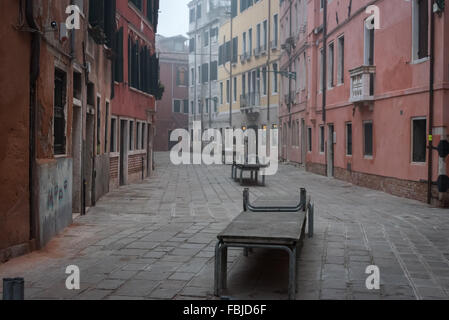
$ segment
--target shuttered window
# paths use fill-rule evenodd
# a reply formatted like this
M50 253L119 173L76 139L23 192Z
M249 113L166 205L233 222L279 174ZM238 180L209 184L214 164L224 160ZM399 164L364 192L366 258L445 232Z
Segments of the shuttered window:
M114 80L118 82L123 82L124 78L123 73L123 64L124 60L123 49L123 28L124 27L120 28L118 32L116 32L115 49L115 58L114 75Z
M105 44L111 48L113 47L113 43L115 35L116 24L115 20L116 14L116 0L89 0L89 24L91 25L92 29L90 33L93 37L96 42L100 44ZM103 33L99 31L103 31Z
M55 71L54 90L54 116L53 127L54 133L54 155L62 155L66 153L66 121L65 117L66 95L66 73L60 70L56 69Z
M218 66L217 61L212 61L210 67L210 80L213 81L218 79Z

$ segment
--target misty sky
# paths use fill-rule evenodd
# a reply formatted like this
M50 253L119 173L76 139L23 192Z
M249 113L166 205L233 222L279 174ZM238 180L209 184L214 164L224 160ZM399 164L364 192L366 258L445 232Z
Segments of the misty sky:
M160 11L158 29L158 34L165 36L173 36L181 34L184 35L188 32L188 11L187 4L192 0L160 0Z

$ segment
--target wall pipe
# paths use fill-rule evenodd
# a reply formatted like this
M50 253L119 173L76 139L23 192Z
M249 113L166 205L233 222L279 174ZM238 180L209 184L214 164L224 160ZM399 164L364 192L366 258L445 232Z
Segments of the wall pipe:
M25 9L27 23L33 31L31 37L30 77L30 94L29 117L29 195L30 229L30 240L37 239L38 231L38 225L36 219L36 212L34 208L34 170L36 154L35 142L36 140L36 91L37 81L40 70L40 53L41 39L40 33L34 18L34 11L33 0L26 0ZM39 242L37 242L37 246L39 246Z
M430 54L429 58L430 62L429 79L429 125L428 123L429 131L429 135L428 139L429 143L428 148L428 179L427 204L431 204L432 200L432 191L433 179L432 175L433 171L433 141L432 137L433 133L434 103L434 71L435 37L435 15L433 12L433 6L436 0L432 0L430 7L431 18L430 23Z

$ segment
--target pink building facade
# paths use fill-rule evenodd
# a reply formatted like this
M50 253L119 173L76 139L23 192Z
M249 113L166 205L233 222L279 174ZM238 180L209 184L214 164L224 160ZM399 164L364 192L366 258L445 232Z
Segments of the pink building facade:
M154 148L156 152L170 151L177 142L170 141L170 136L173 131L177 129L183 129L188 130L189 110L189 98L188 94L189 78L188 53L188 48L185 43L187 39L183 36L178 36L168 37L158 36L157 43L160 65L161 82L164 87L164 94L157 106L156 120L157 124Z
M281 158L287 161L303 164L309 171L401 196L444 206L448 205L446 193L439 192L436 186L429 187L429 171L432 183L447 172L447 162L433 150L429 151L429 139L435 148L442 139L447 139L447 126L449 122L449 113L446 107L449 103L449 10L441 10L436 2L424 0L398 1L379 0L375 1L351 0L329 1L313 0L282 0L281 5L281 38L283 45L281 70L291 72L295 77L283 77L280 113ZM322 20L326 10L327 21Z
M159 93L159 62L156 54L155 39L158 21L159 0L118 0L116 20L117 27L115 55L114 76L115 83L114 88L115 92L114 103L112 107L111 127L110 170L110 187L114 188L139 181L151 175L153 168L153 149L155 126L156 101Z

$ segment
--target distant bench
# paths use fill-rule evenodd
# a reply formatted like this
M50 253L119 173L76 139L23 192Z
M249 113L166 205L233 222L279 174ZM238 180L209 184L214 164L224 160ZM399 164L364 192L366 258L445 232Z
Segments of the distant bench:
M300 197L300 201L289 199L260 199L251 204L249 200L249 189L244 189L243 203L244 211L230 223L226 229L217 236L218 240L215 252L215 273L214 292L216 296L220 295L221 290L227 288L227 249L231 247L244 248L245 252L249 249L257 248L280 249L286 251L289 255L289 276L288 293L289 299L294 300L296 295L297 247L301 245L305 235L306 223L308 219L309 227L309 237L313 237L313 215L314 207L311 203L310 198L307 198L307 194L305 189L301 189Z
M235 161L232 166L231 178L235 180L239 180L240 184L243 185L244 172L250 172L251 174L251 181L256 183L257 185L258 183L258 177L260 173L260 171L269 167L269 165L259 164L261 163L255 164L237 164ZM265 186L265 175L262 175L262 185ZM240 170L240 175L238 174L238 170Z

